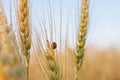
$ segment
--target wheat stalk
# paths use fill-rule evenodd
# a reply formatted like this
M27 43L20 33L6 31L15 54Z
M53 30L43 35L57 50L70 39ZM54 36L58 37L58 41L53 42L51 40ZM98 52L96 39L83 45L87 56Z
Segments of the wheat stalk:
M27 72L27 80L29 80L29 67L30 55L31 41L30 29L30 25L29 22L30 24L29 15L29 3L28 5L29 1L30 0L20 0L19 16L19 29L21 42L22 44L21 45L22 49L22 53L25 57L26 58L26 62L27 66L26 64Z
M88 0L82 0L82 4L81 17L81 23L79 27L79 31L78 35L76 48L75 52L74 56L75 54L74 58L75 57L76 66L75 67L75 80L78 80L78 74L79 70L81 67L83 62L84 52L84 48L86 40L87 29L88 23Z

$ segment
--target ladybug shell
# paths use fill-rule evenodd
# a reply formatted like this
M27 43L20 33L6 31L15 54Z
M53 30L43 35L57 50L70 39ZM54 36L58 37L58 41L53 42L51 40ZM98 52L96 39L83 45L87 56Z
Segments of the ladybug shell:
M57 45L55 42L52 42L51 47L52 49L56 49Z

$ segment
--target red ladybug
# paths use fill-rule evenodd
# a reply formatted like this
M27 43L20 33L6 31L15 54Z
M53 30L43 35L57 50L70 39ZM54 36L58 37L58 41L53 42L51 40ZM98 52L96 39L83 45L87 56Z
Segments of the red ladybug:
M56 49L57 47L57 46L56 42L52 42L51 47L52 49Z

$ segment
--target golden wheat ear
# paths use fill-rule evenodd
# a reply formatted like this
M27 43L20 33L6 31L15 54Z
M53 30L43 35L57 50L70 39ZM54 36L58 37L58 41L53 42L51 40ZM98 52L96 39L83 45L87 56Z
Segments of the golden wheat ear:
M79 80L78 75L79 70L81 67L83 62L84 52L84 48L86 41L85 42L86 38L87 31L88 21L88 0L82 0L82 4L81 15L81 22L79 27L79 31L77 41L76 49L74 55L75 60L76 64L75 69L75 80Z
M31 41L30 27L30 23L29 8L29 0L20 0L19 4L20 2L18 14L18 18L19 22L18 20L19 24L19 32L21 43L22 54L25 56L26 63L26 67L27 73L26 71L27 75L27 80L29 80L29 67L30 55Z
M48 4L48 6L50 10L50 12L48 11L49 12L48 15L49 16L48 21L49 25L48 23L48 27L47 28L46 20L42 22L41 20L40 25L41 26L39 26L35 29L38 30L38 27L40 27L41 31L39 35L39 38L37 41L37 45L41 46L39 48L40 51L37 51L35 54L39 55L38 64L40 64L40 67L39 65L41 72L40 70L41 75L40 75L42 79L49 80L61 80L63 79L62 72L61 68L59 67L62 65L59 65L59 61L57 60L58 54L56 50L57 46L56 42L54 42L54 37L56 37L55 34L52 33L55 33L53 28L55 27L53 19L52 13L51 9L52 11L50 4L51 1L48 1L49 6ZM40 35L43 34L42 37ZM37 60L38 55L36 58ZM37 32L38 32L38 31L34 31ZM48 32L49 34L46 33ZM42 55L42 59L41 57ZM43 75L44 73L44 77ZM43 36L44 35L46 36ZM48 47L45 47L46 46Z
M6 34L7 22L4 12L1 1L0 2L0 39L1 43L4 48L1 50L4 51L7 53L9 52L9 49L7 43L6 39L7 41L6 37L7 33ZM6 50L3 50L4 49Z
M16 38L15 34L12 28L12 24L10 27L7 22L7 17L4 12L4 9L1 2L0 0L0 40L1 44L0 47L1 45L0 58L0 72L1 70L3 75L4 74L3 78L4 77L6 77L1 80L17 80L21 79L23 80L22 77L24 74L24 66L22 64L22 60L20 54L19 56L19 51ZM1 74L0 75L1 77Z
M59 67L58 62L57 62L55 57L56 53L55 50L57 46L58 45L54 42L53 41L50 45L48 40L47 39L46 44L47 42L46 46L47 44L47 49L45 53L45 57L47 61L46 60L48 74L49 80L62 80L62 78Z

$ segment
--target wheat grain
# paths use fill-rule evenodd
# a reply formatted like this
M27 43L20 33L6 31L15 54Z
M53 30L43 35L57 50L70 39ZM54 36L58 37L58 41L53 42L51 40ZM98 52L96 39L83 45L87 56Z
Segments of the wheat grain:
M4 51L5 53L9 53L10 49L8 48L8 44L7 44L7 37L6 36L7 36L7 21L5 16L3 10L0 11L0 40L3 46L3 48L2 51ZM2 8L1 8L2 9ZM4 50L3 50L4 49Z
M31 42L30 27L29 11L29 3L28 5L29 1L30 0L20 0L19 16L19 29L21 42L22 44L21 43L22 50L22 54L25 56L27 65L26 64L27 70L27 79L29 80L29 68L30 54Z
M0 32L1 30L0 35L1 48L0 57L0 68L1 66L0 70L0 72L1 70L4 75L3 77L7 77L1 80L15 80L22 79L22 77L24 74L24 66L22 65L21 56L20 57L18 47L14 31L13 30L12 25L9 26L7 22L7 18L4 12L4 11L1 1L0 4Z
M75 54L74 58L75 57L76 66L75 67L75 80L78 80L78 73L80 68L81 68L83 62L84 52L85 41L86 43L85 39L86 40L87 29L88 23L88 1L86 0L82 0L82 4L81 17L81 23L79 27L79 30L77 42L75 53L74 56Z
M59 70L60 70L56 60L55 57L55 53L54 49L56 49L57 45L54 41L50 46L48 39L46 42L47 42L46 46L47 44L47 50L45 54L46 56L47 61L48 73L49 71L48 75L49 79L52 80L61 80L61 75L59 74L61 74Z

